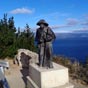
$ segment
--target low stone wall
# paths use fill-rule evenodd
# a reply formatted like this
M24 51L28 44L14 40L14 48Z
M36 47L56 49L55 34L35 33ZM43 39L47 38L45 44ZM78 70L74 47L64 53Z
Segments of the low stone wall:
M20 66L24 66L25 67L29 66L29 63L38 63L38 54L29 50L25 49L19 49L17 54L14 59L14 60L16 64L16 60L19 65Z

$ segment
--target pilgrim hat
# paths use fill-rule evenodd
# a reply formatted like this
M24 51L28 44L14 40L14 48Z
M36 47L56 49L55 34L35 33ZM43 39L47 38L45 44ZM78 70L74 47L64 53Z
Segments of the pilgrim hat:
M46 26L50 25L43 19L41 19L41 20L37 22L37 25L41 26L40 25L40 24L44 24Z

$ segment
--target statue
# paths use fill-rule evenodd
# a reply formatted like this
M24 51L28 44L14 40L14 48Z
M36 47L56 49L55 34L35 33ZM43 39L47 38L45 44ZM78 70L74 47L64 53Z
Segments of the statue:
M53 55L52 50L52 43L53 41L56 37L54 33L48 25L49 25L45 20L41 19L37 24L39 26L41 26L37 29L36 34L35 40L37 41L38 48L39 62L39 66L42 67L53 68L52 59L52 53Z

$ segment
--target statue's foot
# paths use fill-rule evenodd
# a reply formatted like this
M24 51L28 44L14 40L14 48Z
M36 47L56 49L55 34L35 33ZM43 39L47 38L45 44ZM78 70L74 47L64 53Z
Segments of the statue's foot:
M49 68L55 68L53 66L49 66Z
M55 67L51 66L47 66L46 69L53 69Z
M41 63L40 65L39 63L39 67L42 67Z

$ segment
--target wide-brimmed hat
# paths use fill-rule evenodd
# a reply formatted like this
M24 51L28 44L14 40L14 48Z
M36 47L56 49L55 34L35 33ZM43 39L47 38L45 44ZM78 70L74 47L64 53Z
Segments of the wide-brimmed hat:
M41 26L40 25L40 24L44 24L46 26L50 25L43 19L41 19L41 20L37 22L37 25Z

